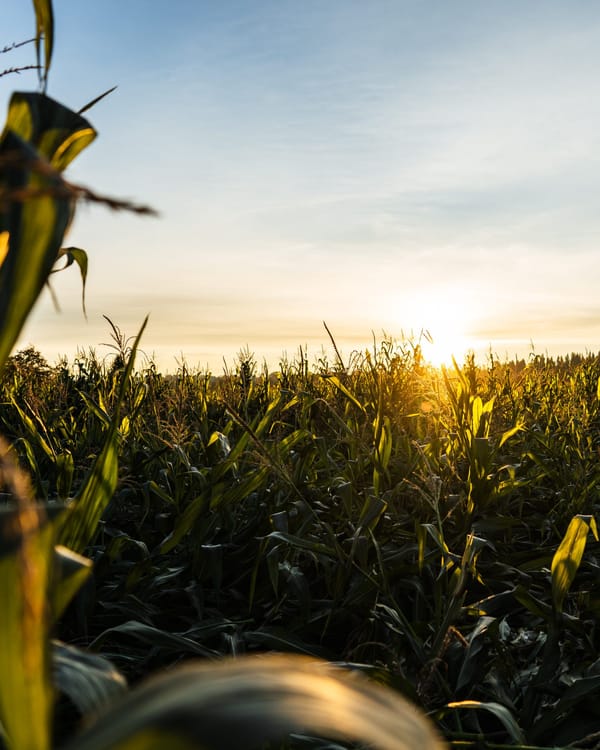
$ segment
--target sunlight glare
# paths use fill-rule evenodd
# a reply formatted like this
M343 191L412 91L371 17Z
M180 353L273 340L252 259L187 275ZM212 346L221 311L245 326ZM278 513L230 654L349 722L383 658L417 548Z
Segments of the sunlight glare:
M402 316L406 322L410 322L412 334L415 340L419 339L425 359L433 366L452 365L452 357L461 365L465 356L473 347L474 342L469 335L469 329L473 322L473 318L465 303L455 299L456 296L460 299L460 294L450 296L438 293L430 298L436 301L432 304L426 304L421 300L413 300L410 304L410 314ZM407 329L404 323L403 329L406 334Z

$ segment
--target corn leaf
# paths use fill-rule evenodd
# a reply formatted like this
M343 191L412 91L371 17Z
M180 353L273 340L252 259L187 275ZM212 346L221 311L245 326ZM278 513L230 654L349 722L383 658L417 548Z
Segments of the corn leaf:
M499 447L502 447L506 442L508 440L512 437L519 432L524 430L524 426L522 424L518 424L504 432L503 433L499 442Z
M517 722L509 710L501 704L494 702L485 702L467 700L459 702L454 702L447 704L447 708L454 710L483 710L492 714L499 720L515 743L524 744L525 738Z
M319 734L329 738L367 743L381 750L440 750L443 746L427 719L395 692L370 682L361 675L336 668L326 662L290 655L251 657L208 665L200 664L175 670L171 674L150 681L123 697L113 709L104 714L78 737L68 750L120 750L177 748L215 750L249 750L270 741L277 741L292 732Z
M572 584L582 559L590 529L598 540L598 534L595 520L593 516L577 515L572 519L562 540L552 560L551 570L552 582L552 594L553 604L557 612L561 612L565 598Z
M331 382L345 397L363 413L366 413L364 406L357 399L348 389L341 381L338 376L326 374L328 375L322 375L322 378Z
M78 154L96 138L96 132L87 119L46 95L33 92L14 92L11 98L4 133L12 132L35 149L38 155L47 161L54 170L62 172Z
M15 509L1 508L0 514L0 649L0 722L5 729L9 750L46 750L50 746L52 707L52 698L48 644L48 612L47 603L55 528L42 507L27 504Z
M107 432L103 448L98 455L86 480L69 508L69 513L60 534L60 542L79 553L83 552L92 539L102 515L115 491L118 479L118 438L116 426L112 423Z
M93 645L97 646L109 633L118 633L125 634L150 646L163 649L168 652L179 654L187 653L205 657L215 657L219 653L204 646L191 638L181 634L171 633L138 621L128 621L122 624L106 630L95 640Z
M96 532L98 524L116 489L118 478L118 429L121 423L120 416L120 409L125 397L140 340L149 318L146 318L135 340L120 383L119 393L112 418L106 434L104 445L97 457L87 478L70 507L60 534L59 541L70 549L81 554L91 542Z
M127 684L125 679L115 668L110 661L96 654L86 652L58 641L52 641L52 658L54 682L58 690L68 696L74 704L83 715L95 712L109 704L111 700L123 694L127 689Z
M82 114L90 109L107 96L117 89L117 85L112 87L96 97L78 110L78 114Z
M91 573L92 563L89 559L81 556L63 546L57 545L54 550L54 584L51 590L51 610L54 621L59 619L74 596Z
M38 66L42 66L42 59L41 50L43 38L44 53L43 66L43 72L39 72L40 83L45 87L52 57L54 37L54 24L52 3L51 0L33 0L36 19L36 38L35 36L37 62Z
M88 269L88 257L86 251L80 248L72 247L65 248L61 248L59 252L59 257L65 257L66 262L62 269L58 270L63 270L76 263L80 271L82 283L82 308L85 316L86 315L85 298L85 292Z
M58 173L95 137L95 133L86 120L43 94L15 93L11 98L6 125L0 141L0 160L4 159L0 172L0 194L4 194L0 209L0 232L6 247L0 269L0 368L4 364L30 312L50 274L72 216L71 199L65 192Z

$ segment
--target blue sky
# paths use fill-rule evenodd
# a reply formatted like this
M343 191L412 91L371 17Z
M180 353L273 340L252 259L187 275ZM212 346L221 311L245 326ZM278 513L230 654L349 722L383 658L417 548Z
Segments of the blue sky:
M501 357L536 352L595 351L600 348L600 251L600 96L600 6L587 2L475 2L308 0L217 2L141 0L90 2L55 0L56 49L47 92L75 109L115 84L118 90L88 113L100 137L77 161L69 176L102 192L151 204L160 212L160 219L143 219L82 205L66 244L84 247L90 256L87 323L81 312L78 274L68 272L55 279L62 312L57 315L47 294L39 303L20 344L32 343L52 359L93 345L101 355L109 335L102 313L132 335L150 312L143 348L165 369L175 370L178 358L217 371L245 345L275 366L280 354L307 345L311 362L328 343L324 319L346 354L386 332L393 337L428 327L440 348L431 357L492 349ZM3 44L31 36L33 13L27 0L3 0ZM14 88L36 88L35 75L0 78L3 106ZM0 57L0 65L31 61L33 49Z

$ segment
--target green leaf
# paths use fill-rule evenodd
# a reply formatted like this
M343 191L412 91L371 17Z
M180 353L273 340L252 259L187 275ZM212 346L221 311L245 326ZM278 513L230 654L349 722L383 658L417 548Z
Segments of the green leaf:
M447 704L446 708L453 710L484 710L494 715L502 724L514 742L520 744L524 744L525 740L524 735L517 722L509 710L501 704L494 702L485 702L467 700L459 702L454 702Z
M86 652L58 641L52 641L52 654L54 682L57 688L68 697L83 715L87 715L107 706L111 701L127 691L127 682L110 661L96 654Z
M84 551L93 538L98 524L116 489L118 478L118 441L116 427L112 424L108 431L103 448L97 457L87 478L77 495L68 509L68 515L60 535L60 543L80 553Z
M97 134L87 119L55 100L43 94L32 92L14 92L11 97L4 134L11 132L29 145L57 171L62 172L78 154L94 140Z
M57 545L54 550L54 561L55 565L54 578L52 589L51 609L54 622L59 619L74 596L91 573L92 561L64 547Z
M53 449L49 444L36 426L35 421L25 413L13 395L11 395L11 404L19 416L21 421L34 441L38 444L38 446L53 463L55 459L55 454ZM36 419L39 425L39 418Z
M70 506L60 535L60 543L81 554L91 542L96 532L98 524L114 493L118 482L118 430L120 423L120 408L124 400L140 340L149 318L146 318L133 344L129 358L120 382L119 392L111 422L107 432L103 448L97 457L87 478L76 497Z
M43 65L44 71L39 73L40 81L45 88L52 57L54 37L54 25L52 4L51 0L33 0L36 19L36 52L38 65L42 65L41 46L41 42L43 37L44 57L44 61Z
M534 615L542 618L548 622L552 621L552 609L549 604L547 604L531 594L529 590L521 584L518 584L512 592L519 603L528 609Z
M150 646L178 654L187 653L205 657L214 657L218 653L183 635L162 630L138 621L132 620L106 630L91 643L92 648L98 646L109 633L118 633L128 635Z
M524 430L524 426L522 424L518 424L503 433L499 442L499 447L501 447L512 437L519 432Z
M79 266L82 282L82 308L85 316L87 317L85 303L85 292L88 269L88 257L86 251L80 248L72 247L65 248L61 248L59 252L59 258L66 256L66 263L60 270L64 270L70 266L75 262Z
M0 675L0 722L6 733L9 750L49 750L51 736L52 698L48 644L48 612L47 603L55 528L44 508L27 503L16 509L0 508L0 634Z
M0 268L0 367L4 364L13 347L30 312L48 278L70 219L70 206L66 199L47 195L30 201L9 203L0 216L0 228L8 233L8 250ZM9 194L30 189L53 189L58 185L53 178L35 175L24 168L16 167L0 172L0 191L6 190ZM0 157L15 152L24 159L36 159L38 154L9 131L0 142Z
M358 524L360 530L365 529L374 530L388 506L387 502L376 496L368 495L365 499L361 511Z
M366 413L365 408L340 380L338 376L327 374L323 374L321 377L326 380L330 381L342 394L364 414Z
M565 597L572 584L582 559L590 529L592 530L597 540L598 536L595 520L593 516L578 515L573 517L561 542L552 560L551 570L552 580L552 597L555 610L561 613Z
M441 750L443 745L426 718L397 693L370 682L361 674L336 668L328 663L296 656L262 656L223 661L217 664L199 664L174 670L171 674L150 681L123 697L113 709L81 733L67 750L122 750L170 748L216 750L250 750L271 741L279 741L291 732L318 734L328 738L365 743L381 750Z
M73 456L69 450L66 450L56 456L55 465L57 474L56 481L57 493L61 501L66 501L70 494L75 466Z
M325 649L316 645L306 643L304 640L290 633L288 629L274 626L264 626L260 630L252 631L244 631L243 636L244 642L249 646L259 645L263 650L268 649L280 652L304 654L310 656L320 658L327 658L331 655Z
M111 419L103 407L104 405L99 405L86 393L82 391L79 391L79 395L85 403L89 412L95 415L102 424L106 427L110 427Z
M264 538L282 541L290 545L296 549L303 549L318 555L324 555L336 559L337 557L335 549L322 543L291 534L277 531L273 531Z
M95 137L95 132L86 120L43 94L14 93L10 102L6 126L0 140L0 158L7 160L0 170L0 193L4 193L0 211L0 233L2 240L0 251L0 369L8 357L36 300L47 281L58 255L64 236L72 217L72 201L58 173Z

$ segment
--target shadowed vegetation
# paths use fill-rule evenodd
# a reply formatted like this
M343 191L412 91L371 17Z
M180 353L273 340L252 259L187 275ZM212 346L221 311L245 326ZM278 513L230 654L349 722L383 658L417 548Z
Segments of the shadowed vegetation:
M118 431L119 475L117 487L88 545L70 545L95 560L92 578L60 621L60 637L106 656L133 682L151 671L199 656L212 657L276 650L320 657L350 666L405 694L435 717L448 740L468 742L483 734L489 742L566 745L594 735L597 723L593 700L600 688L595 621L600 599L596 568L597 543L594 517L597 502L600 362L593 356L500 364L494 357L483 369L470 360L443 373L425 365L416 346L383 341L372 351L355 355L347 368L321 360L313 370L300 355L275 373L257 372L254 356L244 351L225 375L217 378L183 365L175 375L162 376L151 363L130 375L128 389L119 397L119 386L129 354L126 337L113 325L114 355L102 361L92 352L50 368L32 349L10 358L2 384L2 432L10 438L39 495L52 504L74 496L101 451L116 403L122 404Z
M86 285L87 253L62 244L78 200L146 214L152 211L70 183L62 173L97 134L82 113L103 99L104 93L76 112L45 95L55 33L51 0L34 0L39 92L13 93L0 143L0 653L0 745L10 750L203 748L209 749L378 747L384 750L437 749L442 735L457 748L545 746L597 747L598 735L600 583L597 534L600 362L594 356L500 364L494 357L481 369L472 359L441 372L426 366L418 345L384 340L367 352L310 367L303 353L271 374L246 350L220 379L182 365L174 377L160 374L152 362L133 368L144 327L131 339L110 321L112 355L100 361L91 349L71 363L48 364L34 348L10 356L31 310L52 272L76 264Z

